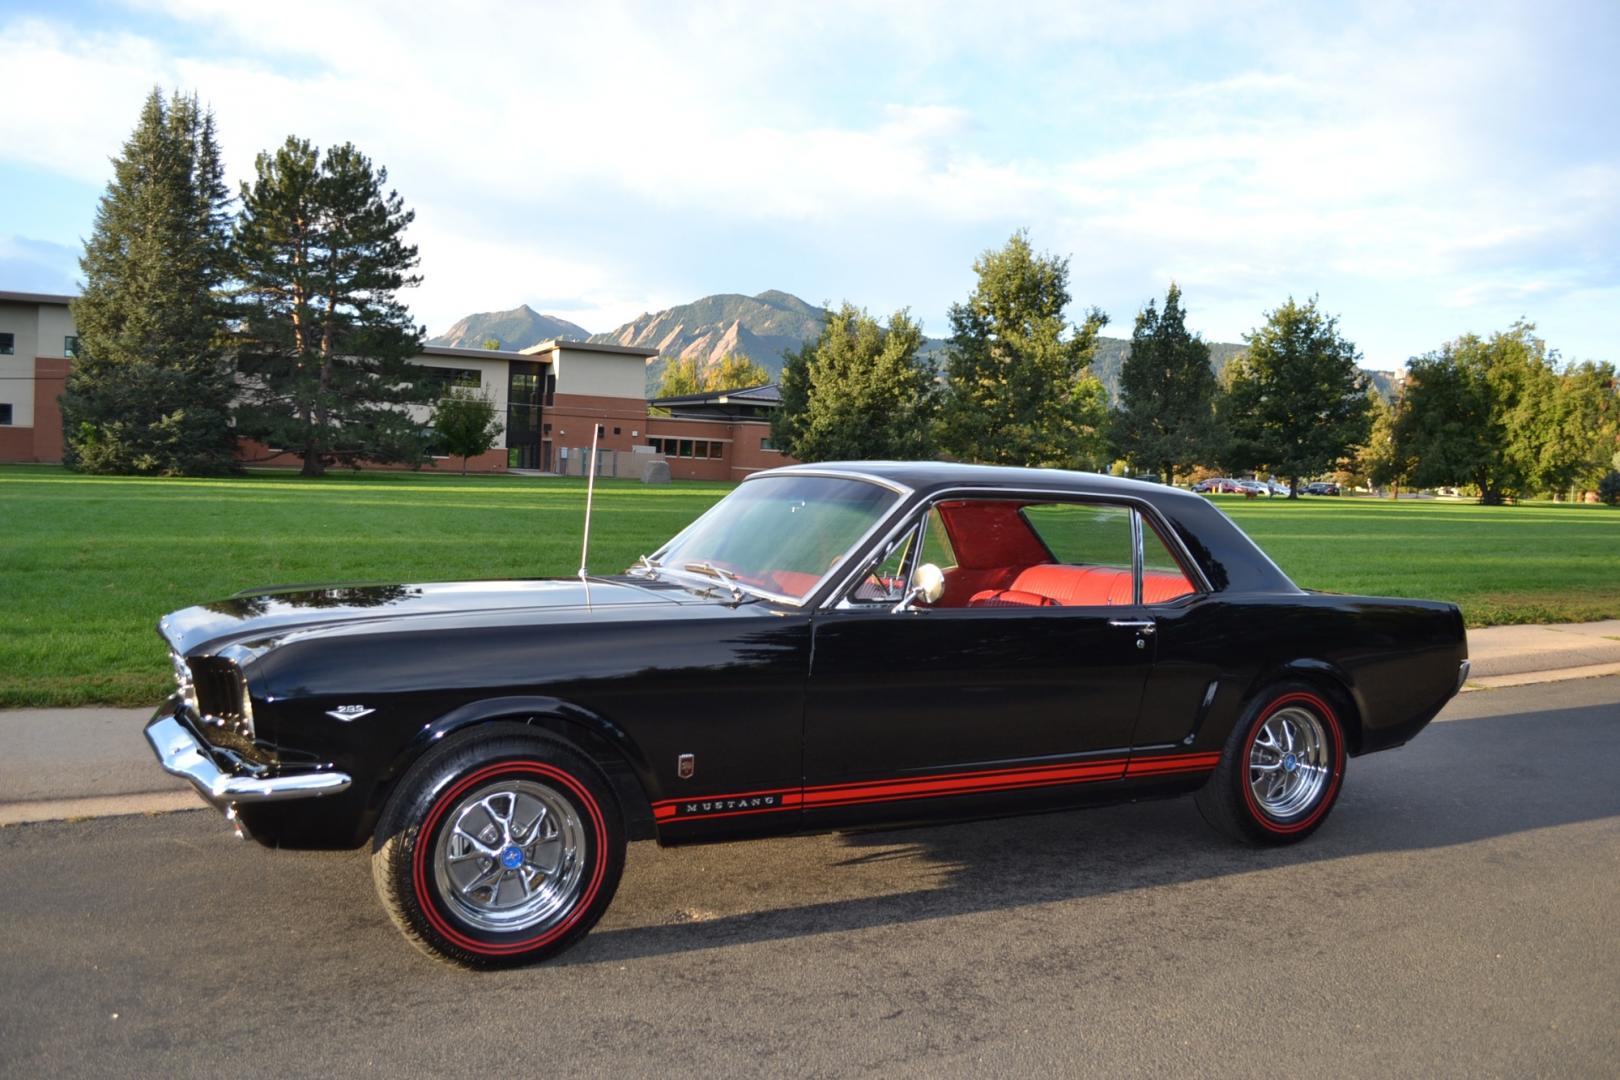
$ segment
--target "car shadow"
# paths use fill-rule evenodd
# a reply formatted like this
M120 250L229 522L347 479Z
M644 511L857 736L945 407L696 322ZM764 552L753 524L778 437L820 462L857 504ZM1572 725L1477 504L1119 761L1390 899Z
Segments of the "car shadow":
M660 882L683 906L675 921L657 925L601 926L556 964L596 964L1024 907L1375 854L1447 847L1620 815L1620 726L1615 705L1604 705L1437 723L1404 749L1352 760L1341 802L1319 832L1299 845L1261 850L1233 843L1205 826L1190 798L1018 817L758 841L658 852L658 860L687 860L691 869L672 862ZM756 911L708 916L705 908L724 909L743 890ZM869 885L872 895L795 902L795 898L841 889L847 893Z

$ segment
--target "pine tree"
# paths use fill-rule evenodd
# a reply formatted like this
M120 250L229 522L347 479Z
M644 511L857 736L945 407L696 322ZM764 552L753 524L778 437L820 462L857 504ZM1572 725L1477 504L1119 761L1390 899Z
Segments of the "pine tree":
M949 308L952 332L947 353L947 386L940 440L943 449L963 460L1014 465L1073 467L1096 460L1105 450L1106 394L1101 384L1089 371L1098 333L1108 320L1100 310L1089 310L1084 324L1070 332L1062 313L1069 302L1067 260L1034 253L1024 232L1018 232L998 251L987 251L973 264L979 281L966 303Z
M146 99L137 127L114 162L114 175L98 207L93 231L81 261L86 285L71 307L80 342L61 401L68 466L87 472L162 474L216 474L231 470L236 439L229 424L234 380L222 347L226 312L219 292L228 277L228 202L212 116L192 97L172 96L167 102L157 88Z
M773 440L785 452L804 461L925 458L932 454L931 435L937 400L934 370L917 356L924 339L920 328L904 310L892 314L886 327L849 303L830 312L819 338L787 356L782 377L783 405L773 418Z
M1360 355L1354 345L1337 332L1337 319L1320 312L1315 297L1302 306L1291 298L1267 316L1266 324L1244 336L1249 348L1229 366L1230 390L1221 402L1230 436L1226 456L1232 467L1248 469L1269 468L1290 480L1290 498L1298 498L1299 479L1331 469L1355 447L1366 442L1370 427L1367 383L1358 366Z
M1136 462L1152 466L1171 485L1177 466L1211 461L1218 451L1214 406L1218 389L1206 343L1186 330L1179 287L1172 282L1167 293L1162 316L1152 300L1137 316L1130 351L1120 374L1120 406L1110 419L1116 452Z
M417 249L402 238L414 215L395 191L384 192L388 174L348 143L322 154L309 142L291 136L278 151L258 155L254 182L242 186L242 209L233 238L237 272L242 284L239 365L245 377L238 424L243 433L302 456L304 476L321 476L329 464L369 461L418 464L427 457L428 439L407 406L431 404L436 390L409 359L419 353L425 330L414 324L397 291L419 284Z

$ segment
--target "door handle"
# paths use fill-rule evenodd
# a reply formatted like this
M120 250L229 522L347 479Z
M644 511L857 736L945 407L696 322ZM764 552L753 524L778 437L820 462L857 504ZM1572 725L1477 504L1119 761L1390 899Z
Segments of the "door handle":
M1125 629L1132 629L1143 635L1148 635L1154 633L1156 629L1156 623L1152 620L1137 620L1115 619L1110 621L1109 626Z

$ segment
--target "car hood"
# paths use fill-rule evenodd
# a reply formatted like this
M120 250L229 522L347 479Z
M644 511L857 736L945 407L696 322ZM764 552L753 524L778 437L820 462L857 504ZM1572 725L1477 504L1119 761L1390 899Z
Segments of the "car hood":
M508 612L515 618L528 619L555 612L581 612L653 605L713 604L714 598L675 585L624 578L571 578L474 581L410 584L297 586L239 593L227 599L174 612L161 618L158 629L176 652L184 656L212 653L230 642L272 643L291 634L368 622L454 615L498 616Z

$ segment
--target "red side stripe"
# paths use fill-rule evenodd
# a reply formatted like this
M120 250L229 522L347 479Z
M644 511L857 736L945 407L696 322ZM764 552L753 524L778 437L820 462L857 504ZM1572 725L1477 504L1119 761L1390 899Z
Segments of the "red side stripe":
M1218 751L1141 757L1097 759L1062 764L981 770L808 787L801 790L777 789L661 800L653 805L655 819L661 822L679 818L678 806L695 802L714 802L760 795L778 796L777 806L685 815L687 820L705 820L807 807L823 808L962 794L985 793L1126 778L1206 771L1215 767L1221 756Z

